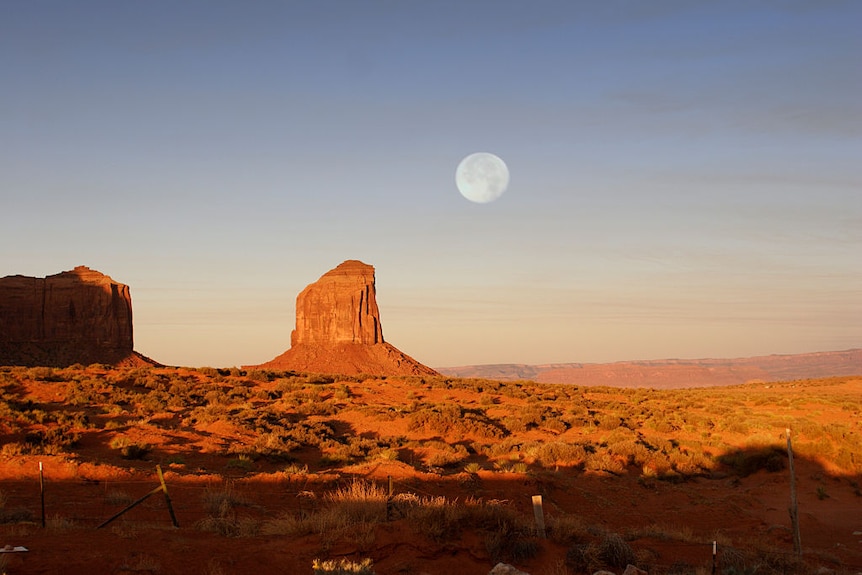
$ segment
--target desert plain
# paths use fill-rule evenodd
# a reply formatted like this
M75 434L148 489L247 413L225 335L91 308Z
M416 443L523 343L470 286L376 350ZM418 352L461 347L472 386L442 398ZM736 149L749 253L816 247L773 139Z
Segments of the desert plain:
M619 574L629 563L651 573L856 573L862 571L862 377L852 376L691 389L610 388L426 375L344 376L261 369L94 366L0 368L3 446L0 452L0 545L27 547L27 552L0 554L5 573L149 573L156 574L311 573L314 560L342 560L380 574L485 574L500 561L532 574L581 574L606 569ZM796 552L790 516L791 483L786 430L791 430L802 554ZM545 536L539 532L532 497L541 496ZM160 485L156 467L162 470L177 528ZM102 527L106 521L155 489L151 496Z

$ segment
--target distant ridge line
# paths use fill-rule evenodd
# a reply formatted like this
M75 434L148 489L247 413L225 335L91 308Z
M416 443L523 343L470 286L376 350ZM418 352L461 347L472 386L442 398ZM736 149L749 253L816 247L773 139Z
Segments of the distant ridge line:
M480 378L509 381L522 379L545 383L559 383L592 386L676 388L736 385L753 381L780 381L837 376L862 375L862 347L847 350L816 352L797 354L776 354L743 358L719 358L638 360L602 363L490 364L434 368L440 373L451 377Z

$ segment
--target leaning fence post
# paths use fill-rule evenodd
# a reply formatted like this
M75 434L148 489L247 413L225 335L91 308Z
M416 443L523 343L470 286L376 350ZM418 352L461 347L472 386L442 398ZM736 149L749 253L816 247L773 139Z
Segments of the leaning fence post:
M97 530L103 528L128 511L142 503L148 498L153 495L161 491L163 487L159 486L154 489L136 501L128 505L127 507L116 513L104 522L97 526Z
M174 526L179 528L179 525L175 517L161 470L160 466L157 466L157 471L160 481L160 485L136 501L128 505L127 507L116 513L104 522L97 526L97 529L103 528L128 511L142 503L151 496L161 492L165 495L169 512Z
M171 501L160 465L157 465L156 468L158 476L160 481L161 487L165 497L167 507L174 527L179 527L179 525L174 512Z
M545 522L544 523L542 495L532 496L532 501L537 530L539 537L544 538L546 537Z
M713 541L712 550L712 575L715 575L717 567L717 541Z

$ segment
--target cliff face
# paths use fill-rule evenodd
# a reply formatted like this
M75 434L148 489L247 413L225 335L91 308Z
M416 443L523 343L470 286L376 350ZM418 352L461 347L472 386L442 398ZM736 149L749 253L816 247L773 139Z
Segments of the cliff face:
M319 345L332 345L346 343L370 345L384 343L376 295L374 267L355 260L348 260L325 274L316 282L307 286L296 298L296 326L291 335L291 347L302 344Z
M133 352L132 304L129 287L83 265L72 270L43 278L12 276L0 278L0 365L63 366L79 363L134 364L152 363Z
M384 341L377 300L374 267L355 260L348 260L322 276L318 281L307 286L296 298L296 325L291 335L291 348L274 359L257 367L305 372L354 375L363 373L373 375L435 375L435 371L423 365Z

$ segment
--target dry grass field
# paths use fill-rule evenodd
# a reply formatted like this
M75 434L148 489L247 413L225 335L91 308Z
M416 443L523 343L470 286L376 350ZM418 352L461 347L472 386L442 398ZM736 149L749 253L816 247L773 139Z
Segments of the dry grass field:
M438 377L350 377L232 369L145 368L117 370L95 364L66 369L0 367L0 545L25 546L29 552L0 554L0 568L7 573L201 574L334 572L331 563L366 564L357 571L391 574L484 574L500 560L536 575L588 574L602 567L619 573L630 562L654 574L712 573L714 544L716 574L808 573L824 568L836 573L862 573L862 376L682 390L619 389ZM790 483L785 429L792 430L803 554L795 555L789 515ZM179 528L173 526L164 494L158 492L102 528L102 523L159 486L156 466L162 469ZM530 497L542 495L547 537L538 536ZM44 528L39 465L44 469Z

